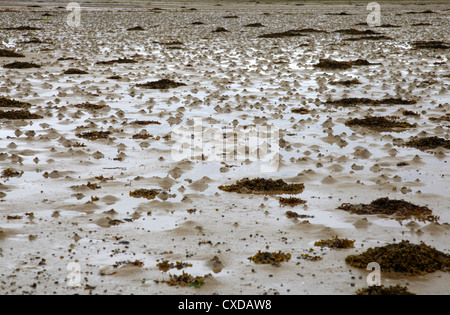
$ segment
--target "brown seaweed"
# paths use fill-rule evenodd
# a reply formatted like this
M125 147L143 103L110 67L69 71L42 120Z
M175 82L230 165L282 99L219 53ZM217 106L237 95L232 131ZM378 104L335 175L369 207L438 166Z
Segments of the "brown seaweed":
M12 63L4 65L3 68L10 69L24 69L37 68L41 68L41 66L33 63L25 62L19 62L17 61Z
M15 110L11 111L0 111L0 119L20 120L40 119L44 118L43 117L43 116L36 114L31 113L27 110L21 110L13 111Z
M391 130L395 128L406 129L412 128L416 127L416 124L411 124L407 122L399 121L395 119L391 119L387 117L375 117L369 116L371 117L365 117L364 119L360 119L356 118L347 120L345 123L346 126L360 126L378 130Z
M369 105L373 106L386 105L410 105L418 103L414 100L406 100L399 98L388 98L379 100L375 100L367 98L343 98L345 99L335 100L336 101L328 100L326 104L337 106L347 107L359 105Z
M4 57L19 58L24 58L25 56L25 55L18 53L15 52L10 50L4 49L0 49L0 57Z
M435 149L440 147L448 149L450 149L450 140L448 140L434 136L435 137L430 137L420 138L416 137L409 141L405 143L405 146L415 148L422 150L430 150Z
M134 198L144 198L150 200L152 200L156 198L156 196L161 192L158 190L139 189L129 193L130 196Z
M16 108L28 108L32 106L32 104L15 100L13 99L9 99L4 97L0 97L0 107L7 108L11 108L9 107Z
M334 236L336 237L326 240L322 240L315 242L314 246L320 247L324 247L341 249L354 248L354 246L355 240L350 240L346 238L341 240L338 236Z
M282 251L270 253L271 252L266 252L258 251L258 253L254 256L247 258L251 261L257 264L278 264L282 262L288 262L291 258L291 254L282 252Z
M219 186L219 189L228 192L233 192L251 194L297 194L302 193L305 187L304 184L288 184L284 181L280 179L276 180L260 178L252 179L244 178L246 179L236 181L236 184L227 186Z
M400 285L385 287L383 285L379 286L370 286L366 288L360 289L356 292L356 295L382 295L380 296L387 295L385 296L394 295L416 295L416 294L409 292L407 287L400 286Z
M77 137L82 138L88 140L92 140L104 139L108 139L111 134L111 132L109 131L93 131L91 132L87 132L79 134L76 134Z
M151 89L160 89L162 90L171 88L175 88L183 86L186 86L186 84L178 82L173 81L168 79L163 79L156 81L152 82L148 82L144 84L139 84L136 86Z

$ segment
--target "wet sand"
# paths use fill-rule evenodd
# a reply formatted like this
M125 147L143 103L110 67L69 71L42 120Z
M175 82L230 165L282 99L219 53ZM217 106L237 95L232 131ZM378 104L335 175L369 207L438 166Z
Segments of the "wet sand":
M11 294L352 294L365 287L369 271L347 266L345 257L379 246L403 240L422 242L450 255L449 149L443 147L425 150L403 146L414 137L437 137L449 140L449 49L414 48L414 41L441 41L448 44L450 5L443 3L401 5L382 2L382 27L365 27L367 12L364 4L341 5L227 4L218 7L214 4L96 5L82 6L80 28L67 26L68 11L54 3L40 3L38 8L2 2L0 32L1 47L23 54L25 58L0 57L0 67L17 61L33 63L41 68L19 69L1 68L0 96L31 104L30 113L40 115L42 119L0 119L0 172L9 168L19 171L18 176L0 178L0 293ZM202 118L205 127L274 126L280 129L280 169L261 174L261 161L174 160L171 151L176 142L168 136L178 126L194 126L194 118ZM343 203L366 203L385 197L400 199L431 208L439 223L426 223L411 219L401 221L385 216L361 216L336 209ZM295 196L307 202L293 208L280 206L279 195L229 193L217 188L245 178L272 178L306 185L303 192ZM416 294L450 294L448 271L416 276L381 272L383 286L401 284ZM395 116L415 127L387 130L345 125L348 119L370 116ZM195 276L205 276L205 284L200 288L169 286L161 281L184 271ZM256 264L247 259L260 251L292 253L292 259L277 266ZM389 104L337 106L329 102L347 98L415 100L412 104ZM355 240L355 248L338 250L313 246L316 241L337 236ZM372 65L352 66L342 69L324 69L316 67L321 58L342 61L368 60ZM192 267L162 273L156 265L164 260L189 262ZM146 88L138 85L165 79L185 84L165 90ZM79 263L81 274L80 287L70 287L67 282L71 263ZM348 29L371 30L390 39L357 38L367 35L346 35ZM261 35L285 32L291 30L304 30L295 36L261 39ZM141 189L154 191L148 198L133 198L129 193ZM288 209L312 218L292 220L284 215ZM319 262L301 259L302 253L323 257ZM213 32L221 26L229 32ZM335 83L356 80L351 85ZM7 111L19 108L0 108ZM125 264L138 261L144 264Z

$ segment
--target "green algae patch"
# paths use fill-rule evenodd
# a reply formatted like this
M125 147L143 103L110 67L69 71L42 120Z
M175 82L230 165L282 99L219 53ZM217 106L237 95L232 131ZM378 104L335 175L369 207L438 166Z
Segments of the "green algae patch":
M15 100L13 99L9 99L4 97L0 97L0 107L9 108L9 107L18 108L28 108L32 106L32 104Z
M289 184L282 180L281 179L277 180L258 178L251 180L247 178L242 180L237 181L236 184L227 186L219 186L219 189L228 192L233 192L249 194L298 194L302 193L305 187L304 184Z
M366 117L362 119L354 118L356 119L350 119L345 122L345 125L350 127L353 126L357 126L366 127L370 129L374 129L382 131L385 130L390 131L394 129L403 129L401 130L407 129L414 128L418 125L402 121L398 121L397 119L388 117Z
M448 149L450 149L450 140L448 140L436 136L432 137L418 138L417 137L405 143L405 146L415 148L422 150L430 150L435 149L440 147Z
M379 214L391 216L396 216L396 218L405 220L413 218L423 222L437 222L440 218L433 215L431 210L427 207L423 206L419 206L403 200L391 200L388 198L381 198L376 200L375 200L370 204L354 204L344 203L337 209L347 211L353 214L364 215L375 215Z
M150 200L152 200L156 198L156 196L161 192L157 190L138 189L129 193L130 196L134 198L144 198Z
M322 240L315 242L314 246L320 247L324 247L340 249L354 248L354 246L355 240L350 240L346 238L341 240L338 236L334 236L336 237L326 240Z
M279 264L282 262L288 262L291 258L291 254L282 252L282 251L270 253L271 252L264 252L258 251L258 253L257 254L253 256L248 258L248 259L256 264Z
M0 119L20 120L26 120L41 119L44 117L43 116L36 114L31 113L27 110L16 110L18 111L12 110L14 111L0 111Z
M368 105L372 106L389 105L412 105L418 102L414 100L405 100L401 98L388 98L377 100L366 98L342 98L344 99L337 100L331 101L333 100L328 100L325 104L330 105L345 107L350 107L360 105Z
M175 88L183 86L186 86L186 84L180 82L176 82L168 79L162 79L160 80L136 85L139 87L150 89L160 89L162 90L171 88Z
M356 295L416 295L416 294L409 292L408 288L399 285L386 287L382 285L380 286L371 286L366 288L360 289L356 291Z
M441 252L423 243L418 244L413 244L406 240L402 240L400 243L390 244L382 247L370 248L365 252L359 255L351 255L346 257L345 261L350 265L357 268L367 268L367 265L372 262L376 262L380 265L382 272L395 272L404 273L412 275L418 275L430 273L440 270L447 271L450 267L450 255Z

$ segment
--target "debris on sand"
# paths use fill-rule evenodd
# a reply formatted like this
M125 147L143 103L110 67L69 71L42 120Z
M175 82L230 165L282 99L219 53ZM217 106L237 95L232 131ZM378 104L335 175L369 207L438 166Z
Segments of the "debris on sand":
M405 122L399 121L395 119L391 119L388 117L374 117L370 116L363 119L358 119L358 118L346 120L345 125L348 126L360 126L378 130L391 130L396 128L403 129L407 129L414 128L418 125Z
M28 111L29 110L20 110L16 111L0 111L0 119L20 120L31 119L41 119L44 117L42 116L37 114L33 114Z
M17 62L17 61L12 63L4 65L3 68L10 69L24 69L37 68L41 68L41 66L33 63L25 62Z
M315 242L314 246L320 247L324 247L341 249L354 248L354 246L355 240L350 240L346 238L341 240L338 236L334 236L336 237L326 240L322 240Z
M403 200L391 200L388 198L380 198L375 200L370 204L354 204L344 203L337 209L347 211L353 214L364 215L376 215L380 214L384 215L395 216L400 219L404 220L413 218L425 222L438 222L439 217L432 215L432 210L424 206L419 206Z
M247 178L242 180L237 181L235 185L225 186L219 186L219 189L228 192L233 192L249 194L298 194L302 193L305 187L304 184L288 184L281 179L277 180L258 178L251 180Z
M275 264L277 265L282 262L288 262L291 258L291 254L282 252L282 251L270 253L271 252L264 252L258 251L258 253L254 256L247 258L251 261L252 261L257 264Z
M188 274L183 271L182 275L176 276L178 275L175 275L169 274L170 280L166 281L167 280L161 281L161 282L171 286L189 287L200 288L205 284L205 278L200 276L194 277L192 275Z
M423 243L419 245L413 244L406 240L402 240L400 243L390 244L382 247L370 248L365 252L359 255L350 255L344 260L350 265L357 268L367 268L368 264L372 262L376 262L380 265L382 272L398 272L413 275L417 275L431 273L439 270L448 271L450 267L450 255L441 252Z
M24 102L13 100L15 99L8 99L4 97L0 97L0 107L7 108L11 107L16 108L28 108L32 106L32 104Z
M356 295L388 295L386 296L393 295L416 295L416 294L409 292L407 287L400 286L400 285L385 287L383 285L379 286L370 286L366 288L360 289L356 292Z
M405 143L405 146L410 147L417 148L421 150L430 150L435 149L440 147L448 149L450 149L450 140L448 140L435 136L433 137L417 138L417 137Z
M388 98L379 100L375 100L367 98L346 98L342 99L333 101L329 100L325 103L329 105L347 107L359 105L369 105L373 106L386 105L412 105L418 102L414 100L406 100L399 98Z
M12 177L16 177L17 178L21 177L24 173L25 172L21 171L20 172L16 170L11 168L6 168L8 169L3 170L1 174L1 178L5 178L8 179Z
M20 58L24 58L25 56L25 55L18 53L15 52L10 50L4 49L0 49L0 57L5 57Z
M106 61L100 61L95 64L100 65L112 65L117 63L120 64L134 64L138 62L132 59L124 58L120 58L118 59Z
M72 68L71 68L67 70L62 74L69 75L84 75L89 74L88 72L78 69Z
M442 41L417 41L410 44L416 49L450 49L450 44L445 43Z
M144 265L144 263L143 262L139 260L132 261L126 260L128 261L124 261L116 262L114 266L113 264L113 268L117 268L125 266L143 267Z
M303 34L301 30L287 30L289 31L275 33L271 33L258 36L260 37L258 38L278 38L291 37L304 36L308 36L304 34Z
M152 200L156 198L156 196L161 192L158 190L151 190L143 189L139 189L129 193L130 196L134 198L144 198L150 200Z
M176 88L182 86L186 86L186 84L178 82L173 81L168 79L163 79L156 81L152 82L148 82L143 84L139 84L136 86L150 89L163 89L161 90L172 88Z
M95 131L91 132L87 132L79 134L76 134L77 137L82 138L88 140L92 140L92 141L100 139L108 139L111 134L111 132L109 131Z
M360 59L353 61L338 61L331 59L320 59L318 64L313 65L315 68L328 69L348 69L353 67L354 66L364 66L377 65L381 65L376 63L371 63L366 60Z
M157 264L157 266L160 271L167 272L172 269L183 270L181 269L192 267L193 265L189 263L178 261L175 264L168 261L169 260L165 260L162 262Z
M281 197L279 200L280 205L284 207L285 206L294 207L300 205L306 204L307 203L306 201L299 198L292 197L286 198Z
M348 87L352 85L355 85L362 84L359 80L355 78L355 79L350 80L346 80L334 81L330 82L331 85L342 85Z

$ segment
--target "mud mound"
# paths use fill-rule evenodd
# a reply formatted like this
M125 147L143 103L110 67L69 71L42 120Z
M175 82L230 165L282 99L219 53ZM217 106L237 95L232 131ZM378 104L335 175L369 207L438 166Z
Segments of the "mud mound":
M347 211L353 214L364 215L375 215L379 214L388 215L394 215L399 218L406 219L414 218L420 221L436 222L439 218L433 215L431 210L428 207L420 206L401 200L391 200L388 198L381 198L374 201L370 204L355 204L343 203L338 209Z
M156 81L152 82L148 82L143 84L139 84L136 86L150 89L163 89L175 88L183 86L186 86L186 84L178 82L173 81L168 79L163 79Z
M399 98L390 98L378 100L375 100L367 98L345 98L343 99L333 101L329 100L325 103L327 104L337 106L347 107L359 105L369 105L373 106L386 105L412 105L418 102L414 100L406 100Z
M0 57L5 57L20 58L24 58L25 56L25 55L12 51L5 49L0 49Z
M72 68L71 68L67 70L62 74L69 75L84 75L89 74L88 72L78 69Z
M419 245L413 244L408 241L404 240L397 244L389 244L382 247L370 248L365 252L359 255L350 255L345 259L348 264L357 268L367 268L368 263L375 262L379 263L383 272L399 272L414 275L430 273L440 270L447 271L450 267L450 255L441 252L423 243Z
M25 62L14 62L3 66L3 68L10 69L24 69L37 68L41 68L41 66L33 63Z
M304 184L288 184L281 179L277 180L258 178L251 180L247 178L243 180L237 181L235 185L225 186L219 186L219 189L228 192L233 192L251 194L297 194L302 193L305 187Z
M416 124L410 124L406 122L398 121L395 119L390 119L386 117L367 117L363 119L358 119L358 118L347 120L345 123L346 126L360 126L378 130L391 130L397 128L403 129L407 129L416 127Z
M443 148L450 149L450 140L448 140L435 136L433 137L419 138L415 138L404 144L408 147L410 147L417 148L421 150L428 150L435 149L441 147Z
M400 285L386 287L382 286L372 286L358 290L355 295L389 295L416 295L413 293L409 292L407 287L400 286Z
M1 107L5 107L24 108L28 108L32 106L32 104L24 102L18 101L12 99L8 99L4 97L0 97L0 109Z
M41 119L44 117L42 116L37 114L33 114L28 111L29 110L20 110L18 111L10 111L4 112L6 111L0 111L0 119L20 120L37 119Z

